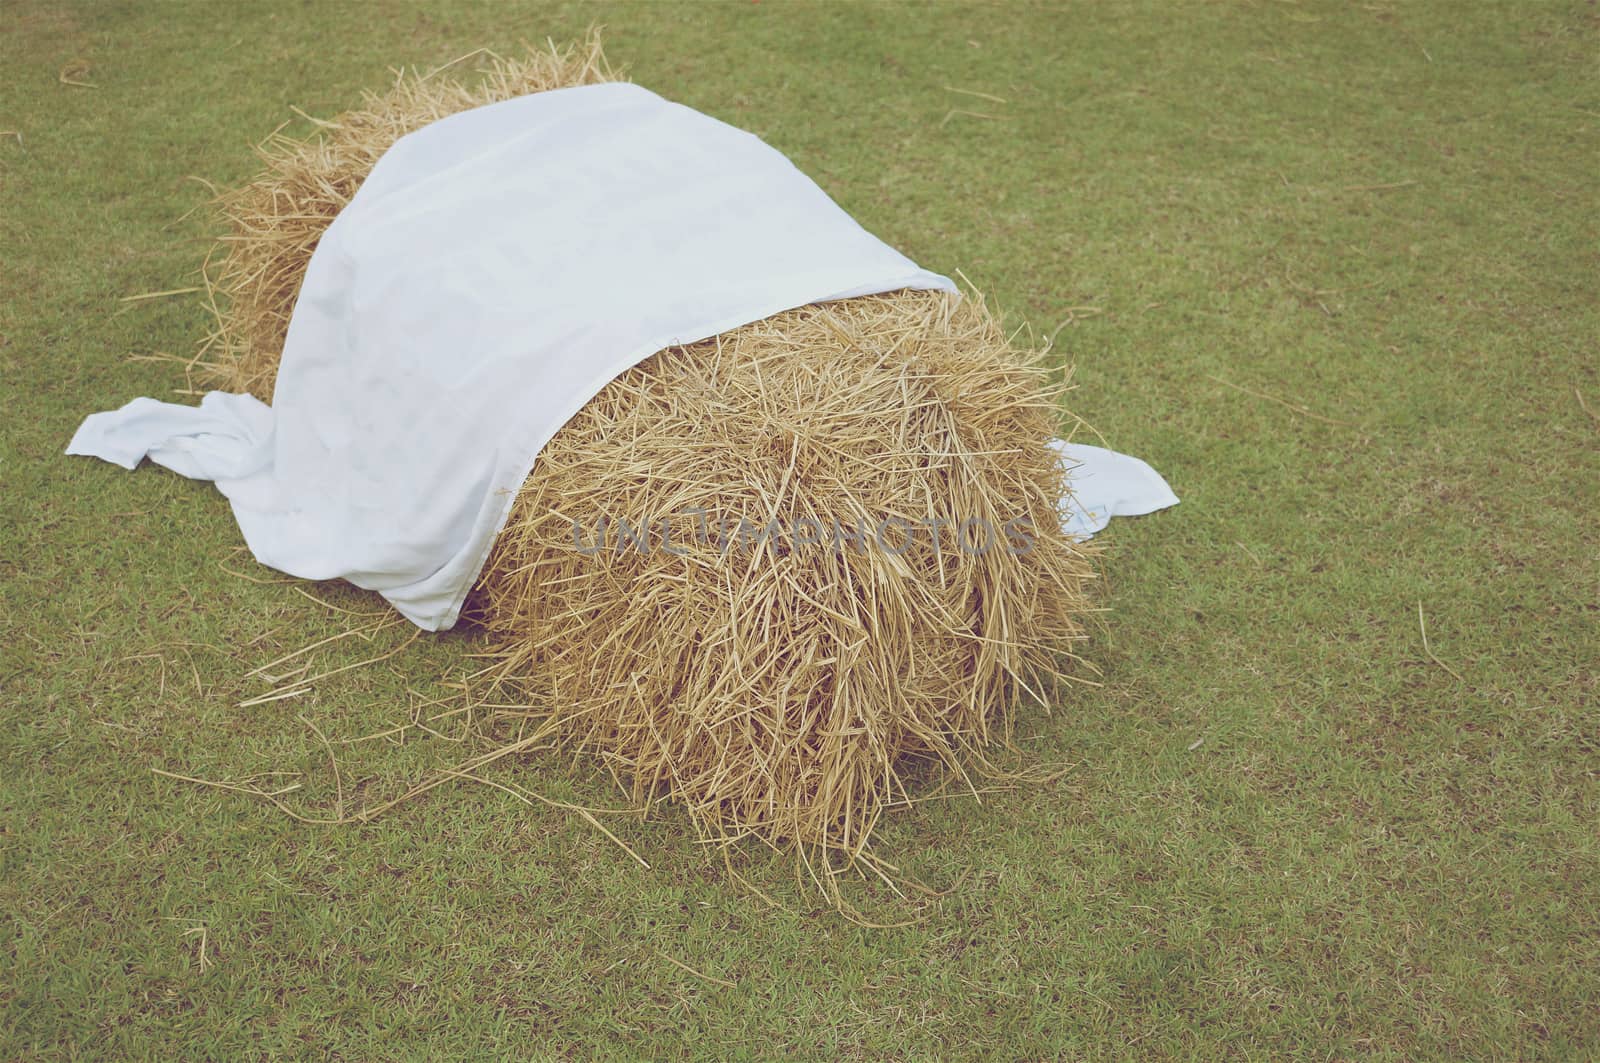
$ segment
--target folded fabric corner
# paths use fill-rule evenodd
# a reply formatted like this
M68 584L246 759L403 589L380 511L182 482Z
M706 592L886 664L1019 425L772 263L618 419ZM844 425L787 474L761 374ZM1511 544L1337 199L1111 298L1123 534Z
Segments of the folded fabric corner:
M1062 500L1061 511L1063 530L1075 538L1086 539L1103 529L1113 517L1145 515L1178 504L1180 500L1162 476L1141 459L1100 447L1058 440L1050 442L1068 466L1069 494Z

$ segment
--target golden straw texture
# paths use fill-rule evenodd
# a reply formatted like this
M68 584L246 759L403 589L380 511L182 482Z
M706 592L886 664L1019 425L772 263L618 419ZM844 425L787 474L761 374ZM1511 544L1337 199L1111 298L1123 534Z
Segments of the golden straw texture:
M948 768L958 780L995 773L988 751L1009 737L1014 703L1028 691L1047 705L1082 629L1091 558L1058 530L1064 474L1047 442L1056 430L1061 383L1011 345L979 299L906 291L799 308L695 344L661 351L611 383L549 442L520 493L471 599L471 615L492 633L498 699L533 708L539 735L603 762L639 806L678 801L708 838L753 837L806 854L860 856L885 808L911 799L906 777L921 764ZM515 63L494 58L486 75L407 76L305 141L269 140L265 175L221 201L232 230L210 265L219 326L196 363L214 383L268 397L292 301L317 238L390 142L442 114L522 93L611 77L593 37L585 45Z
M1050 684L1080 631L1090 567L1082 551L1060 533L1055 509L1065 485L1047 441L1058 416L1044 373L1020 360L980 303L938 293L901 292L800 308L693 345L662 351L607 386L545 447L481 576L482 617L499 646L496 674L549 714L550 734L603 760L641 806L663 796L680 801L707 831L860 852L884 806L908 798L902 775L917 757L987 774L986 747L1009 734L1009 707L1025 685Z

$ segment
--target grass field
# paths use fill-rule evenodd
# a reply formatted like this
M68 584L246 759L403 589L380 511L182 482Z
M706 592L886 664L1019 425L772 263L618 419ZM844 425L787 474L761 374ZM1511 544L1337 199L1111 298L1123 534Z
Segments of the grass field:
M1183 1057L1582 1058L1600 1051L1600 180L1600 9L1587 2L1052 4L981 7L200 4L0 2L0 749L1 1056L410 1057L481 1054L907 1058ZM1020 725L1029 761L1072 768L1050 785L918 806L889 820L880 847L939 897L852 886L874 929L844 920L777 855L746 851L732 865L774 903L737 884L679 815L609 820L648 871L578 817L472 784L442 789L366 827L307 826L252 798L178 782L151 769L225 780L300 771L290 807L309 815L385 796L463 752L451 736L347 743L398 724L469 670L470 632L414 641L398 626L319 650L319 669L400 651L293 700L238 707L269 686L250 670L343 630L383 603L351 588L278 582L244 555L224 500L206 485L59 455L82 415L183 386L172 364L129 356L191 353L207 325L194 295L123 302L125 296L189 287L212 228L201 178L225 186L252 173L251 145L293 113L334 114L400 64L432 66L475 48L576 36L603 22L610 56L646 86L756 132L787 153L869 228L931 268L960 271L1078 365L1074 408L1117 447L1151 459L1185 499L1177 510L1111 527L1100 630L1091 651L1104 683ZM552 799L613 807L617 793L588 767L536 756L499 774ZM304 718L338 748L338 782Z

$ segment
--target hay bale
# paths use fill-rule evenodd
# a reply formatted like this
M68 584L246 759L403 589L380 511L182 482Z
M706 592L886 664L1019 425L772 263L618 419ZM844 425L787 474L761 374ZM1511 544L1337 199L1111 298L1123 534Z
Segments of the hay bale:
M702 342L661 351L611 383L549 442L520 493L468 606L494 638L494 680L540 714L539 736L601 760L639 806L678 800L705 834L861 854L884 808L909 798L905 778L919 761L942 765L962 776L993 771L987 752L1010 734L1012 704L1028 689L1046 698L1081 632L1091 567L1083 548L1060 535L1056 512L1066 484L1052 449L1059 395L1047 372L1011 346L980 300L906 291L799 308ZM267 397L295 291L317 237L393 138L445 113L520 93L609 77L595 40L518 65L496 60L482 81L406 78L304 143L277 138L267 148L268 173L223 201L234 230L216 261L218 325L199 364L213 383Z
M939 293L905 292L796 309L697 345L664 350L612 383L551 441L522 490L482 579L485 621L500 646L499 674L531 685L566 741L607 761L640 804L668 794L711 829L858 849L886 803L906 796L901 779L911 757L933 758L956 770L984 765L988 743L1008 733L1010 705L1022 681L1051 675L1078 633L1088 569L1082 554L1054 529L1062 474L1046 448L1056 414L1039 372L1021 363L980 304ZM1020 517L1036 538L1027 554L981 537Z

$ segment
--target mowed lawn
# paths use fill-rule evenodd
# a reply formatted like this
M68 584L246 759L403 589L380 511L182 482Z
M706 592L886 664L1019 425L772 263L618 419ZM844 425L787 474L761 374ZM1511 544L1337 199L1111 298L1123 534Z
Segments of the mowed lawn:
M0 0L0 905L0 1057L681 1056L746 1058L1159 1057L1585 1058L1600 1051L1600 225L1600 8L1586 2L831 5L211 4ZM380 801L476 748L461 716L369 742L460 691L479 643L469 631L416 639L396 624L318 648L314 672L392 656L263 704L276 657L384 618L375 595L278 579L244 555L225 500L207 485L60 455L82 415L184 387L180 366L208 329L197 295L126 298L192 286L214 228L207 192L253 173L252 145L295 113L331 116L406 66L577 35L603 22L608 54L647 87L753 131L786 153L868 227L927 266L962 273L1077 370L1071 408L1114 446L1152 460L1185 499L1175 510L1111 527L1092 658L1101 683L1020 720L1018 763L1062 772L1051 782L901 810L880 830L880 852L932 893L852 879L845 891L870 927L842 916L780 856L753 845L724 862L676 811L605 821L649 869L576 815L476 784L446 786L363 827L303 824L257 798L178 781L152 770L291 790L287 807L313 819ZM490 774L555 800L614 809L621 796L594 766L538 753Z

